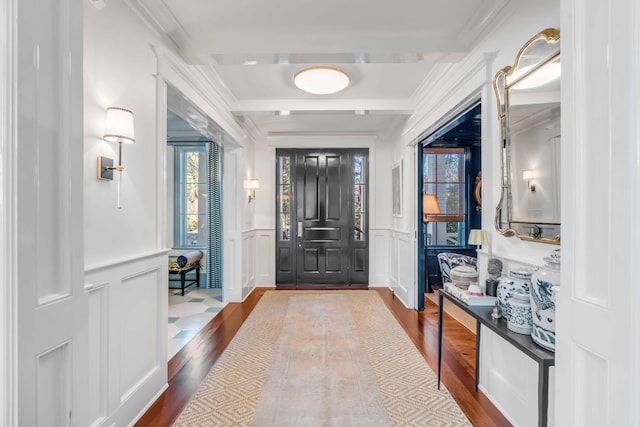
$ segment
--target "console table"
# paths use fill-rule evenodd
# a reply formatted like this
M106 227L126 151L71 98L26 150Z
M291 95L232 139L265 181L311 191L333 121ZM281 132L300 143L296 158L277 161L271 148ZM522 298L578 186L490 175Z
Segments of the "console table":
M516 333L508 329L506 319L494 319L490 316L494 306L475 306L466 304L441 288L439 292L438 327L438 388L440 388L442 351L443 315L443 304L445 298L471 316L476 320L476 361L475 384L477 392L479 377L480 347L480 338L481 324L491 330L538 363L538 426L546 427L548 422L548 402L549 368L555 364L555 354L535 344L530 336Z

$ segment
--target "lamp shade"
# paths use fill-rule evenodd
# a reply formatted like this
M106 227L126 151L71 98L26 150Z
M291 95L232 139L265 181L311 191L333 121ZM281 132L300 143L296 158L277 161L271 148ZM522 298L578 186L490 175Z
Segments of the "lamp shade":
M258 179L250 179L248 184L248 188L253 190L258 189L259 189L259 183Z
M523 173L523 180L530 180L534 178L533 174L533 170L524 170Z
M436 214L440 214L440 210L436 195L424 193L423 196L423 205L422 207L424 220L426 221L428 215Z
M348 74L340 68L328 66L314 66L301 70L294 75L294 84L302 90L309 93L322 95L336 93L346 88L350 82L350 78Z
M485 230L473 229L471 229L470 232L468 242L469 244L478 245L484 245L488 243L487 234Z
M126 143L130 144L135 142L134 127L133 113L129 110L117 107L109 107L106 111L106 120L105 132L103 138L110 142Z

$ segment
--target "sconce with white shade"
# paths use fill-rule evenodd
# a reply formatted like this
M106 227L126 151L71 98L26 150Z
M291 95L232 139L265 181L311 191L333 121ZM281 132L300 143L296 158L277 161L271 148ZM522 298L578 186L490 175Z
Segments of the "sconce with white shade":
M117 107L109 107L106 111L105 130L103 139L110 142L118 143L118 165L113 167L113 160L102 156L98 156L98 178L105 180L113 180L113 171L123 172L124 168L122 165L122 144L133 144L135 141L133 113L129 110Z
M118 143L118 165L113 167L113 160L109 158L101 156L98 157L98 179L107 180L114 180L113 171L121 172L125 170L122 164L122 144L133 144L135 141L133 113L129 110L117 107L109 107L106 111L105 128L103 139L110 142ZM121 191L122 173L118 175L117 199L117 208L122 210L121 197Z
M256 189L259 189L259 183L258 179L250 179L248 183L248 188L251 192L248 197L248 203L250 203L254 200L256 199Z
M531 183L531 181L535 178L533 170L526 170L524 171L523 172L523 180L527 180L527 189L531 192L535 192L536 188L535 183Z

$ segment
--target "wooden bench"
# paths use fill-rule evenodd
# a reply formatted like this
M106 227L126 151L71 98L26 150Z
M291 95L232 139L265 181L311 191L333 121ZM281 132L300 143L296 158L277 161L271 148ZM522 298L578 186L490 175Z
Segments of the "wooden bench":
M200 284L200 263L203 256L203 252L199 250L188 252L177 257L169 257L169 264L168 268L169 276L169 289L181 289L181 295L184 296L184 290L195 283L199 288ZM187 278L187 273L194 271L195 269L195 278ZM180 282L180 287L172 287L170 282ZM180 278L173 278L171 277L179 274Z

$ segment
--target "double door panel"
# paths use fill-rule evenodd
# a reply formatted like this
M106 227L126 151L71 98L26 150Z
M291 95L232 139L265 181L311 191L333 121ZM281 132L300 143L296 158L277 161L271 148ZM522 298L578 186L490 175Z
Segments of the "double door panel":
M289 240L279 239L277 250L277 283L285 285L316 285L347 286L353 283L366 283L366 254L361 241L357 252L354 237L353 151L347 150L319 151L313 150L289 150L278 152L278 157L289 155L290 161L289 179L291 186L289 193L285 195L281 191L279 197L285 197L290 200L291 224ZM354 252L357 254L359 268L354 269ZM278 235L287 237L287 232L279 230ZM282 206L282 199L277 205ZM283 173L279 168L279 175Z

